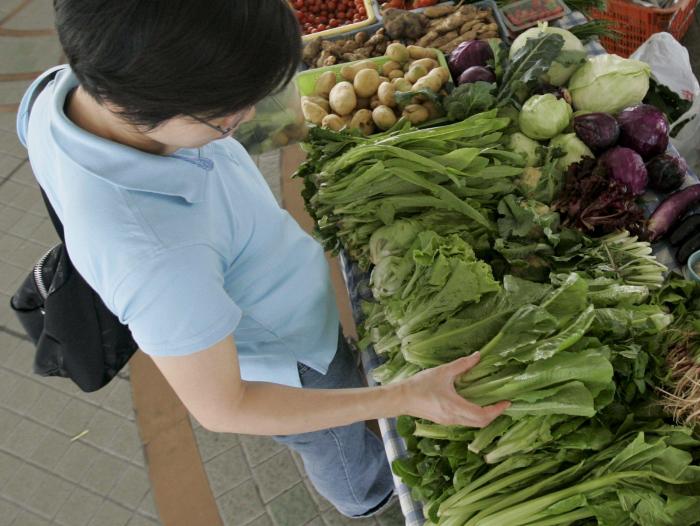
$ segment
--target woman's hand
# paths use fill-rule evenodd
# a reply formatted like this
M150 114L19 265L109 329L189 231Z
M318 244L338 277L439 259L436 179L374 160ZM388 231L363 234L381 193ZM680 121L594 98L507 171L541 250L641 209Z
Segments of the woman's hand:
M456 360L450 363L423 371L400 383L406 408L406 414L446 425L459 425L482 428L489 424L510 406L510 402L505 401L489 406L481 407L466 400L457 393L454 384L456 379L476 365L480 359L479 353L475 353L469 356Z

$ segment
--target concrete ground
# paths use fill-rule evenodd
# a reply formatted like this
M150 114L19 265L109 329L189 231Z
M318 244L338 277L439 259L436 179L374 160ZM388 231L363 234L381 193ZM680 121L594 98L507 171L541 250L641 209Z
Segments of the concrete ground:
M159 524L133 408L128 370L102 391L84 395L67 380L39 378L31 373L33 350L9 308L9 298L38 257L57 241L46 215L23 148L14 136L14 109L29 81L39 72L63 60L52 29L51 0L0 0L0 526L39 526L53 524L64 526L151 526ZM268 438L209 433L193 421L195 437L210 486L224 524L267 526L337 525L349 523L312 489L297 458ZM256 159L277 197L280 193L279 158L273 154ZM700 23L696 12L694 23L685 40L696 72L700 72ZM401 515L396 507L379 520L353 521L357 525L401 525Z

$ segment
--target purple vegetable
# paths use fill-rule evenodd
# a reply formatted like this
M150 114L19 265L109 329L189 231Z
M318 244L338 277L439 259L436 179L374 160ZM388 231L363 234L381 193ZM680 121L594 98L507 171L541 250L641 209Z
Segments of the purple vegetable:
M648 179L647 171L642 157L634 151L628 148L618 146L611 149L606 152L600 157L599 161L605 168L609 176L626 187L628 192L636 196L643 194L646 188Z
M580 140L595 152L600 152L616 144L620 133L620 128L618 122L613 116L606 113L590 113L574 117L573 127L576 134Z
M663 193L674 191L681 187L684 181L688 168L686 162L681 158L671 154L665 153L652 159L646 164L649 180L649 186L655 190Z
M468 68L475 66L486 66L489 60L494 58L491 47L486 41L478 40L470 40L462 43L453 50L450 55L448 61L449 68L455 80Z
M621 128L619 144L633 149L645 159L649 159L666 151L669 140L669 124L663 112L654 106L646 104L640 104L621 111L617 118Z
M650 241L654 241L664 236L675 223L691 206L700 201L700 184L696 184L674 193L665 199L657 208L652 215L647 225L647 232Z
M472 66L463 71L459 77L457 82L458 86L467 83L473 83L479 81L483 81L491 83L496 82L496 76L490 69L480 66Z

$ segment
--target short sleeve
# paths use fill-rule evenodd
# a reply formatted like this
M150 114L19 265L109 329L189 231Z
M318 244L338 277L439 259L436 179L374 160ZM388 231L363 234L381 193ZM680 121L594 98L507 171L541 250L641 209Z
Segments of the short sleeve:
M225 290L223 264L219 255L212 249L203 245L171 249L137 265L117 286L112 298L111 306L122 322L129 326L135 340L143 351L152 355L184 355L206 349L233 333L242 316L242 312Z

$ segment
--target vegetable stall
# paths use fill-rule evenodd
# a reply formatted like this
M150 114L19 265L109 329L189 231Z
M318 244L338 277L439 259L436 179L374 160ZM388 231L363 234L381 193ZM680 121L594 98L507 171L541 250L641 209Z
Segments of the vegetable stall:
M607 54L596 43L586 46L570 31L542 24L523 33L510 46L495 38L466 38L445 55L402 38L386 40L381 51L347 63L338 55L325 66L297 76L305 118L310 125L304 148L308 157L294 175L304 182L303 197L324 248L340 253L361 339L359 343L370 382L390 383L479 350L482 361L454 384L461 396L481 405L512 400L505 414L483 429L441 425L408 417L380 422L408 525L486 526L519 525L687 525L700 523L700 283L691 279L700 244L700 183L668 141L677 116L657 101L670 96L644 63Z

